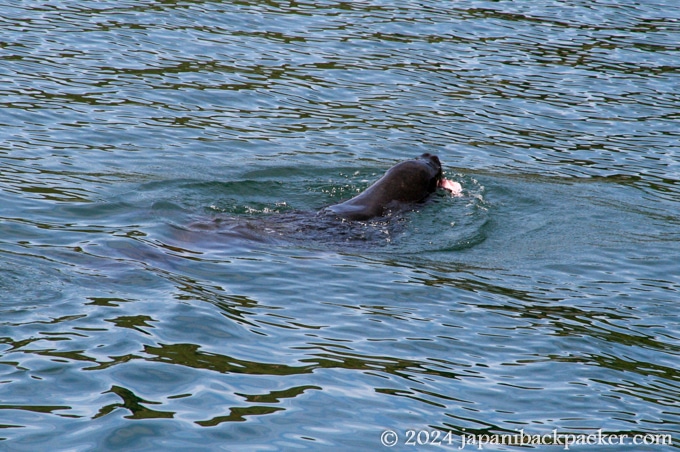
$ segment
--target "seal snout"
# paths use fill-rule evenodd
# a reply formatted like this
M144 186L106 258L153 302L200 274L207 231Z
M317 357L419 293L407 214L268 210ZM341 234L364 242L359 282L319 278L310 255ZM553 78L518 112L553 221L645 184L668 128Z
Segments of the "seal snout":
M440 160L437 156L429 153L424 153L418 158L425 160L427 164L434 168L437 172L436 176L437 180L436 188L442 188L450 192L454 196L461 196L462 191L462 187L460 183L446 179L443 174Z

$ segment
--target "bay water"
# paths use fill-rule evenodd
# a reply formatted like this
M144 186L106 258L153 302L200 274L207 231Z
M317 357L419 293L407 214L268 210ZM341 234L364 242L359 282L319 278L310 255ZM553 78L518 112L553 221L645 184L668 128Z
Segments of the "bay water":
M0 2L0 449L12 451L63 450L477 450L520 450L502 439L554 435L526 445L543 451L567 448L553 439L570 435L579 450L677 451L680 435L680 10L672 0L538 1L92 1ZM329 229L315 227L314 211L356 195L398 162L427 152L440 156L447 177L463 184L461 198L440 191L413 212Z

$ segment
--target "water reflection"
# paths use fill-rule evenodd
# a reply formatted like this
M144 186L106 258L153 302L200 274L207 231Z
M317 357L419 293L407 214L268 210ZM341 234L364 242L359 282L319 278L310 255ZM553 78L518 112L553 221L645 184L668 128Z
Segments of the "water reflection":
M122 403L112 404L103 406L93 418L94 419L104 416L119 408L124 408L130 411L130 415L125 416L126 419L143 419L166 418L173 418L175 413L153 410L145 405L160 405L162 402L155 402L142 399L129 390L125 388L114 386L107 392L115 394L122 399Z
M516 428L590 432L678 432L677 317L678 191L678 10L660 2L423 2L416 4L365 2L77 2L3 5L0 170L0 340L5 401L0 410L7 447L21 449L115 448L208 447L281 448L374 449L384 429L436 428L457 434L514 433ZM464 184L464 199L439 198L398 222L346 230L319 228L313 217L298 216L350 197L393 163L426 152L439 154L449 176Z

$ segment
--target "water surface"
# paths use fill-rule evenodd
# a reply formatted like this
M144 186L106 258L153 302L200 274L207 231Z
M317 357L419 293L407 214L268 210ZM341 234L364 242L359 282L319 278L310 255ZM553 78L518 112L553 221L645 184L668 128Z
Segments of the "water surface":
M627 445L633 450L676 450L680 442L679 377L680 133L680 12L671 1L540 1L308 2L32 2L0 6L0 422L3 448L10 450L317 450L381 450L381 434L390 429L400 437L394 450L409 450L407 430L451 432L457 449L464 435L532 433L670 435L674 444ZM329 230L315 227L314 211L362 191L393 164L426 152L439 155L448 177L464 185L462 198L439 193L414 212ZM590 445L587 450L614 450L613 446Z

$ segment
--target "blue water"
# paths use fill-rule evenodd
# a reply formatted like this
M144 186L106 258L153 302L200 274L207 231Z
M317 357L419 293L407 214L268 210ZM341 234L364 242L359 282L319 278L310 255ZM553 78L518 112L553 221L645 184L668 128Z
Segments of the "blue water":
M14 451L57 450L380 450L383 431L398 435L392 450L460 450L466 435L565 434L646 435L647 444L581 445L578 450L678 450L680 442L680 126L680 11L674 1L447 1L256 2L28 1L0 4L0 449ZM440 156L448 178L463 184L462 198L440 192L418 210L379 220L327 229L315 225L313 211L356 195L396 163L427 152ZM510 445L486 445L483 450L524 450ZM562 445L535 445L536 449L564 450ZM453 440L435 446L435 433Z

